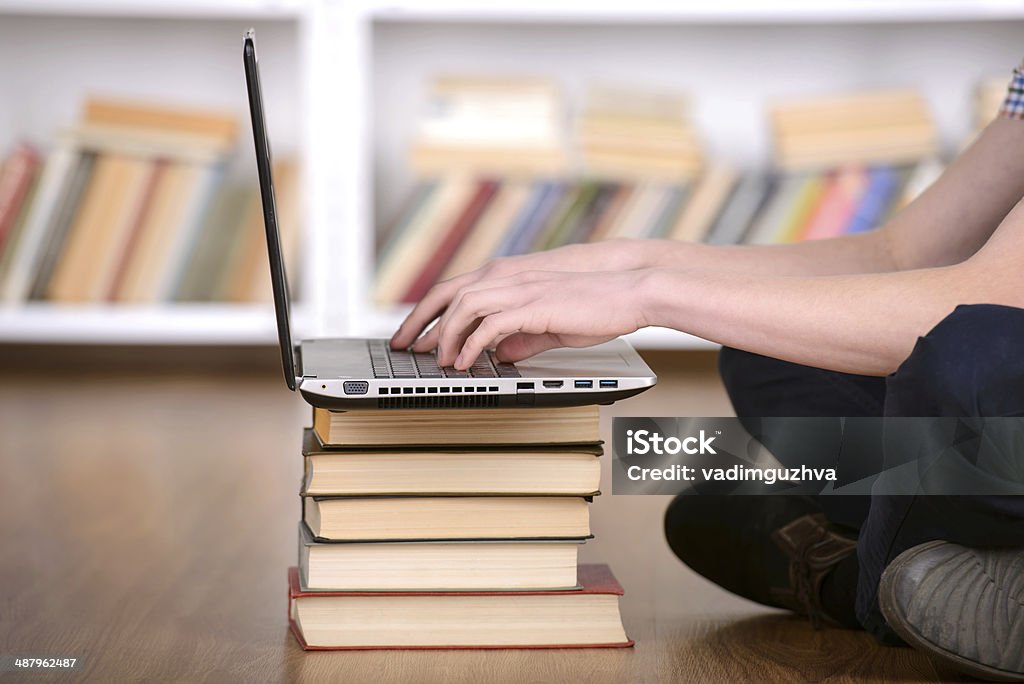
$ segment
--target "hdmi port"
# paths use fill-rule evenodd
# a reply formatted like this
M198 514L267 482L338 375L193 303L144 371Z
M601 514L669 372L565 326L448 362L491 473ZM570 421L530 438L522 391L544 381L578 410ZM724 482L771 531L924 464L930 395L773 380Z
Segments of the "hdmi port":
M559 380L551 380L547 381L542 382L544 388L561 388L563 385L563 381Z

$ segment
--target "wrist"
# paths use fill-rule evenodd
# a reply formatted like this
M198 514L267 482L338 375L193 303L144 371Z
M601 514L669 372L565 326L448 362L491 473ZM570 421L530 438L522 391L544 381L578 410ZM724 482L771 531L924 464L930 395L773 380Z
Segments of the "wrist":
M671 254L675 254L675 246L680 243L664 240L625 238L617 238L600 243L607 252L609 257L606 270L634 270L667 266L672 263Z
M679 281L682 276L681 272L662 267L654 267L638 270L638 280L636 289L638 314L643 327L651 326L664 327L670 327L667 312L674 300L677 306L683 289Z

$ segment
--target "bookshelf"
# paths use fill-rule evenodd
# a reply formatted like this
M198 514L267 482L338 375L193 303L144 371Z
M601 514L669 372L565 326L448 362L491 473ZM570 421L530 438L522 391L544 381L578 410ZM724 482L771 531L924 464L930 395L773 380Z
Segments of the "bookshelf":
M404 167L404 152L427 76L438 71L538 74L557 78L573 103L587 82L641 82L691 93L695 123L705 134L709 156L745 167L762 166L769 155L763 105L776 96L915 83L927 95L947 151L953 151L970 128L970 94L979 76L1005 74L1020 58L1018 37L1024 25L1024 2L1004 0L837 0L833 2L729 0L717 3L603 2L470 2L466 0L151 0L0 0L0 88L24 94L24 100L0 106L0 129L44 143L73 116L85 88L156 97L173 93L185 100L229 107L245 116L238 53L242 28L256 26L274 149L298 153L306 186L300 301L295 306L296 328L303 335L389 335L408 308L378 308L370 302L375 229L391 220L414 182ZM274 341L273 315L267 306L218 304L66 307L41 303L0 309L0 342L135 344L265 344ZM644 348L706 349L709 343L671 331L645 330L634 341ZM238 153L243 174L252 142L244 125ZM47 78L45 91L31 84Z

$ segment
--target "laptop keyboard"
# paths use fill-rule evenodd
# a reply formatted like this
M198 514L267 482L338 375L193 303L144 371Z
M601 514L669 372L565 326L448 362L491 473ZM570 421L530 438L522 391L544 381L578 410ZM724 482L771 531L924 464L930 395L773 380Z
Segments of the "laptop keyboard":
M456 370L452 367L440 367L433 352L414 352L402 350L392 350L386 340L368 340L368 346L374 377L387 379L442 378L517 378L521 377L517 368L512 364L500 362L492 351L486 351L480 355L467 371Z

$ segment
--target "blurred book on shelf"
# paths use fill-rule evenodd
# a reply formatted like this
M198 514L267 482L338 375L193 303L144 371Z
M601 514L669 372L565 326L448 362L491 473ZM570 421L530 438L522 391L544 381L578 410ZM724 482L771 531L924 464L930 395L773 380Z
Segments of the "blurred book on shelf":
M269 286L263 246L262 211L255 182L243 188L226 179L226 166L236 146L238 122L234 114L93 97L85 102L79 122L58 133L44 163L28 145L15 146L0 173L0 299L9 303L29 301L139 303L179 301L269 301ZM298 230L296 166L288 160L279 163L278 201L283 219L284 244L293 257Z
M418 122L417 134L410 151L410 166L421 175L442 174L457 171L485 174L492 173L558 173L565 170L567 162L564 128L564 109L561 95L555 83L548 79L504 76L452 76L436 77L430 84L424 111Z
M421 180L379 248L374 299L381 305L418 301L436 281L473 270L491 258L521 254L576 243L621 237L663 237L698 240L705 234L737 178L732 169L712 168L702 176L704 156L686 112L686 98L673 94L594 89L588 94L586 105L571 131L562 124L564 106L557 88L544 79L434 79L426 112L409 155L409 166Z
M409 162L421 179L379 250L375 300L382 305L416 302L439 280L469 272L493 258L512 256L571 244L621 238L658 238L715 244L776 244L833 237L873 229L932 183L944 168L938 160L938 133L923 96L914 90L874 91L787 100L773 104L767 115L774 155L770 171L742 173L730 166L706 161L700 139L687 114L686 98L677 94L595 89L588 92L566 145L576 162L565 173L523 172L523 165L503 167L496 157L482 174L458 155L430 168L418 163L415 148ZM449 105L450 130L435 119L421 125L421 131L435 129L435 139L455 140L457 127L471 132L463 136L483 151L496 149L487 136L502 139L494 124L474 122L473 115L485 116L487 107ZM552 112L560 107L523 107L522 112ZM543 129L536 121L524 125L524 131Z
M822 169L857 162L887 165L906 165L938 154L938 133L924 97L915 89L884 91L868 91L834 96L801 98L775 102L769 109L769 120L776 168L791 172Z
M703 154L695 131L689 120L687 99L679 94L607 87L590 89L583 110L575 124L582 172L588 176L633 177L665 180L671 182L695 178L703 164Z

